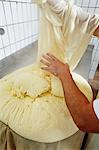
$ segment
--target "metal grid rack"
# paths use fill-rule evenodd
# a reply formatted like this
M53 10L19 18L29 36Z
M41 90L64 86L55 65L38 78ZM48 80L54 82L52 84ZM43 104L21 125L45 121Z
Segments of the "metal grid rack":
M39 17L39 13L38 9L36 5L31 3L31 0L0 0L0 28L2 28L5 30L5 34L1 36L0 37L0 59L2 59L11 54L17 51L35 41L38 39L38 31ZM95 14L93 13L99 14L99 0L75 0L75 4L81 7L86 11ZM97 66L99 61L99 40L96 38L92 38L90 44L94 45L94 48L92 58L92 62L89 75L90 78L93 78Z

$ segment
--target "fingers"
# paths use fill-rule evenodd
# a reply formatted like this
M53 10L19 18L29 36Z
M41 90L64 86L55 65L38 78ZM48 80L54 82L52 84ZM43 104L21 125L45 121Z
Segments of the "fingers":
M55 61L56 60L58 60L53 54L49 53L47 53L48 56Z
M41 56L48 61L50 62L54 61L53 58L49 57L46 53L46 55Z
M40 62L47 66L50 66L50 63L42 59L41 58Z
M49 53L46 53L48 54L41 56L45 59L47 59L45 60L52 62L50 61L55 61L55 60L59 61L53 54Z
M49 71L50 73L50 69L47 67L42 67L40 68L46 71Z
M57 62L60 62L55 56L49 53L47 53L47 54L42 56L43 59L40 60L40 62L47 66L49 66Z

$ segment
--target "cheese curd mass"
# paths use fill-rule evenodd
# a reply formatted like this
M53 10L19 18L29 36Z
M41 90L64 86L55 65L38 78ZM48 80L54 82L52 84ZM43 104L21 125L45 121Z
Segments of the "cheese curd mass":
M71 116L65 103L65 101L62 87L61 83L59 79L50 74L47 74L39 68L39 66L34 64L24 68L18 70L6 76L0 80L0 119L3 123L7 124L10 128L18 134L28 139L41 142L49 143L59 141L68 137L72 135L76 132L78 131L78 129L73 121L72 117ZM92 98L92 92L90 87L86 81L80 76L74 73L73 72L73 77L77 85L81 90L87 97L90 101Z

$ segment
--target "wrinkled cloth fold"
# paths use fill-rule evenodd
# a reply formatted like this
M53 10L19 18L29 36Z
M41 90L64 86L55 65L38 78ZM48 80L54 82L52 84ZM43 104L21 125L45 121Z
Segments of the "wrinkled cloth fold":
M84 136L84 133L80 131L79 131L71 137L67 139L57 142L49 144L41 143L29 140L24 138L20 136L14 132L7 126L4 123L0 122L0 150L64 150L68 149L70 150L74 150L75 147L75 150L79 150L81 146Z
M49 52L53 54L59 58L61 60L68 63L72 71L74 70L81 59L87 48L88 44L91 39L92 35L99 24L99 16L90 14L82 10L82 8L78 7L70 0L66 2L63 0L57 0L57 2L55 5L54 2L51 6L46 0L43 4L43 1L39 0L39 1L34 0L32 1L38 4L38 2L40 3L41 13L40 22L39 39L38 46L39 44L38 51L38 63L42 55L43 54Z

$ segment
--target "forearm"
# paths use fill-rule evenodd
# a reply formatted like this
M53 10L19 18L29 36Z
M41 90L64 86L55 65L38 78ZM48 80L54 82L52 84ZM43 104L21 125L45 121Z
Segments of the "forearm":
M74 121L79 128L83 128L82 127L85 122L89 122L89 121L91 117L90 111L88 110L89 108L89 103L87 99L81 91L79 90L74 81L72 78L72 75L68 72L67 74L61 77L61 81L63 86L64 93L66 104L72 116Z

